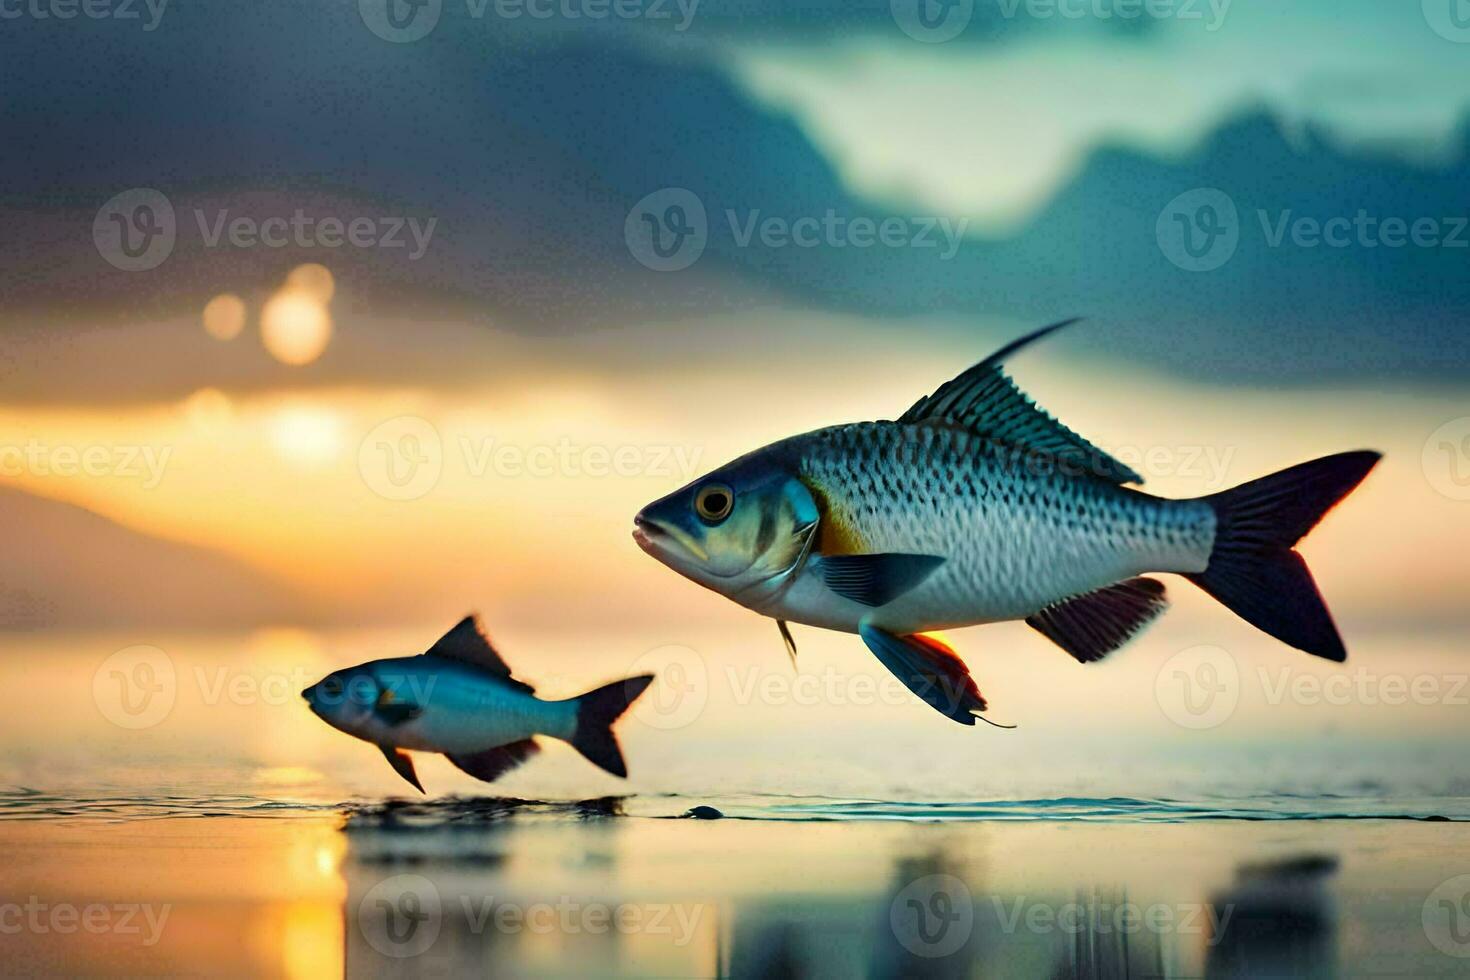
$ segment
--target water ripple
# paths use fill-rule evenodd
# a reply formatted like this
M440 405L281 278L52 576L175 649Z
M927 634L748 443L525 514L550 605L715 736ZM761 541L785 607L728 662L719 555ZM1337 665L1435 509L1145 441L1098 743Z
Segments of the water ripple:
M926 821L990 821L1183 822L1209 820L1281 821L1288 820L1393 820L1470 821L1470 798L1416 800L1332 797L1268 796L1242 799L1185 801L1165 799L1063 797L1059 798L960 802L828 801L804 803L776 802L753 806L736 805L722 811L728 816L749 819Z
M228 817L252 818L285 817L335 812L338 806L238 795L107 795L89 797L55 794L24 787L0 791L0 820L87 820L118 822L171 818Z
M23 787L0 791L0 820L39 820L120 822L172 818L229 817L242 818L343 817L346 829L395 831L423 828L486 827L514 819L583 821L596 819L681 817L697 806L729 819L787 821L1025 822L1177 823L1209 820L1252 821L1373 820L1470 821L1470 797L1398 798L1276 794L1238 798L1180 800L1121 797L1076 797L967 801L888 801L779 795L610 797L577 801L452 796L422 800L361 800L330 803L236 795L125 794L88 796L61 794Z

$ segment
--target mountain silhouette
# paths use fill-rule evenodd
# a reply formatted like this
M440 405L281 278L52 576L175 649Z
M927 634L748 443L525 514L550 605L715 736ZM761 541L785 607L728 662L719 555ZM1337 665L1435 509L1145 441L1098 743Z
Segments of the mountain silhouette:
M150 626L244 627L315 621L305 602L281 583L217 552L158 539L129 529L85 509L5 487L0 490L0 536L7 544L0 556L0 629Z
M178 13L144 43L98 25L0 40L16 83L2 112L13 150L1 163L0 221L26 233L0 238L1 329L48 324L126 324L195 312L213 292L263 290L299 261L328 261L359 313L477 320L539 336L779 307L853 313L893 322L897 342L914 316L1042 321L1082 313L1109 323L1078 349L1101 356L1111 352L1179 375L1225 382L1330 383L1411 377L1462 383L1470 361L1461 326L1470 307L1470 233L1456 223L1470 213L1470 152L1432 166L1281 123L1265 108L1233 118L1180 158L1103 145L1026 228L1002 238L972 227L951 259L938 247L796 246L739 234L770 218L895 219L909 241L933 218L855 197L796 122L752 100L695 40L590 45L493 21L447 24L417 44L386 44L364 29L352 7L229 5ZM234 248L208 244L198 226L224 218L287 215L299 208L314 216L408 216L437 222L422 259L388 248ZM101 203L128 187L157 187L177 211L178 242L164 265L148 272L121 272L100 259L91 228ZM708 240L696 262L679 272L655 272L636 261L624 233L635 204L666 187L689 190L705 208ZM1283 221L1349 219L1361 211L1372 218L1433 219L1445 247L1307 246L1267 234ZM1234 209L1235 249L1219 267L1194 272L1171 260L1168 237L1204 213L1186 196L1183 213L1166 215L1172 201L1207 188L1220 191Z

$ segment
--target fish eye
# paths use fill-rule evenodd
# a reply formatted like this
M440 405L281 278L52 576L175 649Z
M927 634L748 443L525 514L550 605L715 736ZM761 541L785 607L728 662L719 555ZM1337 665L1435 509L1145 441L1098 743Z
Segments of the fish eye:
M343 690L343 683L340 677L334 674L322 681L321 685L323 693L327 696L332 698L341 697Z
M727 485L711 483L701 488L696 494L694 504L696 513L705 523L716 524L728 517L733 508L734 493Z

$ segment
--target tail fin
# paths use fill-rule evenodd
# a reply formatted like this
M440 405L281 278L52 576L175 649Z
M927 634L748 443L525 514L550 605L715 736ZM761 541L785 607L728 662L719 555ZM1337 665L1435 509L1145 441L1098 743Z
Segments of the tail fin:
M646 689L653 680L653 675L639 675L598 688L579 697L576 727L570 743L592 763L617 776L626 777L627 769L618 743L611 726Z
M1347 655L1330 614L1305 562L1292 547L1365 478L1382 456L1378 452L1356 450L1306 462L1204 499L1215 509L1217 524L1214 544L1206 571L1186 576L1249 623L1292 646L1327 660L1342 662Z

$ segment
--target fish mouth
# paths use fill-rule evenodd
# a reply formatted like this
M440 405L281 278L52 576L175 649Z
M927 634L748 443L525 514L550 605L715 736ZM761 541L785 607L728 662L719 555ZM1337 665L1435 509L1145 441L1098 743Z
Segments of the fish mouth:
M662 561L681 552L698 560L707 559L707 554L688 535L661 521L651 518L640 512L634 519L633 538L640 548L653 557Z
M633 538L643 550L648 551L655 537L664 533L647 518L640 513L633 518L634 527L632 533Z

